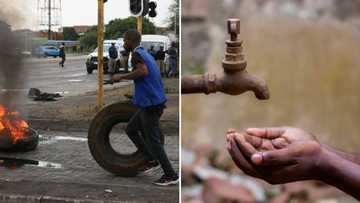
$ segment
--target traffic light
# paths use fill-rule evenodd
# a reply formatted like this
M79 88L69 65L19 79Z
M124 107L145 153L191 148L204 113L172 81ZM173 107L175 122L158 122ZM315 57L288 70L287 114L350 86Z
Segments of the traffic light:
M149 10L149 0L143 0L143 9L142 16L146 16L148 14Z
M144 6L144 0L129 0L130 4L130 10L131 14L135 16L139 16L143 14Z
M157 8L157 6L156 2L152 1L153 2L149 2L148 6L150 10L149 13L149 17L156 17L157 15L157 13L155 9Z
M149 2L149 0L129 0L130 2L130 11L133 16L141 16L139 15L145 16L149 13L149 17L156 17L157 14L155 10L157 6L156 2L153 1Z

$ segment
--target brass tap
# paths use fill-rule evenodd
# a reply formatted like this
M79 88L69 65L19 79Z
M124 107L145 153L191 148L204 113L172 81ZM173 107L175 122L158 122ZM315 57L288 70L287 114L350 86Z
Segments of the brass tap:
M224 60L222 62L224 71L230 74L240 71L244 70L246 68L247 64L245 60L245 56L241 53L243 52L242 41L238 39L238 35L240 34L240 20L238 19L229 19L228 22L228 32L230 35L230 40L227 40L226 43L227 46Z
M247 65L243 51L242 41L238 37L240 33L240 19L229 19L227 22L228 32L230 36L230 39L226 41L226 49L225 56L222 62L223 70L224 70L223 74L219 75L209 73L202 75L182 76L182 94L186 94L203 93L208 94L220 91L226 94L235 95L239 95L247 91L253 91L258 99L264 100L269 98L269 91L265 81L247 73L246 69Z

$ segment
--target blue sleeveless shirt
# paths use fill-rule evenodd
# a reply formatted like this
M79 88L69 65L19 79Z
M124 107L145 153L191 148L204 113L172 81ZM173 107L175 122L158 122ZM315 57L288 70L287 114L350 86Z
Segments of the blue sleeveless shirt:
M137 106L141 108L145 108L146 107L159 105L165 103L167 100L165 94L161 77L160 71L153 57L146 51L145 51L143 47L139 47L134 50L135 53L139 54L142 59L147 67L149 73L145 76L134 80L135 86L135 93L133 99L133 103Z

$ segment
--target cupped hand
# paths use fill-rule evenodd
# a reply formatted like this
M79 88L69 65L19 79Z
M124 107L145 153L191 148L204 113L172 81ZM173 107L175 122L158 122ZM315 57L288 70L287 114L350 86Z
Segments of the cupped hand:
M319 165L321 161L322 148L321 146L314 136L300 129L285 127L281 127L279 128L252 128L247 130L246 133L239 133L233 130L229 130L227 133L228 150L237 166L246 173L253 176L261 178L273 184L284 183L294 181L312 179L319 179Z

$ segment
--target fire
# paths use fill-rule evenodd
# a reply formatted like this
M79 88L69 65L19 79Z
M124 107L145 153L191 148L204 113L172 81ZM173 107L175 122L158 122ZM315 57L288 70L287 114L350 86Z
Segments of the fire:
M28 132L29 128L29 126L26 121L22 120L20 117L20 113L18 112L9 112L4 106L0 105L0 136L4 136L4 131L8 131L9 135L10 133L11 139L13 144L16 144L18 140L25 138Z

